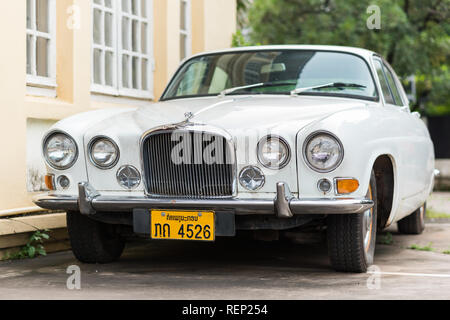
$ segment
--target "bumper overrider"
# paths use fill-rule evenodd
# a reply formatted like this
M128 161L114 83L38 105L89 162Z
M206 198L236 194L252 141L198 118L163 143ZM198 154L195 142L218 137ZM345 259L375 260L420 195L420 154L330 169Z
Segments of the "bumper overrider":
M370 209L374 204L373 200L362 198L331 198L301 199L292 195L287 184L283 182L278 182L276 196L272 199L242 199L236 198L204 199L162 198L127 196L108 196L102 195L87 182L81 182L78 186L78 196L69 196L57 195L49 193L35 196L33 202L40 207L52 210L67 210L78 211L86 215L91 215L104 212L109 213L119 212L121 213L132 212L137 209L173 209L184 210L188 209L199 210L230 211L237 215L270 215L280 218L290 218L295 215L310 214L358 214Z

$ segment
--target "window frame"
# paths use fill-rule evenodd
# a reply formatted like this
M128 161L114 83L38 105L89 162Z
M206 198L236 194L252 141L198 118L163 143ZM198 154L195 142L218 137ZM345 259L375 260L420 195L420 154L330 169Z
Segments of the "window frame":
M384 105L391 105L395 106L395 104L393 104L387 101L381 84L381 80L379 75L377 69L376 63L380 63L381 71L383 75L383 79L386 83L391 99L395 102L395 100L385 74L383 66L383 62L381 58L377 56L373 56L373 61L374 73L376 74L378 81L377 86L378 84L381 93L382 99Z
M186 36L185 45L185 57L181 57L181 46L180 49L180 60L182 61L188 58L192 55L192 27L191 6L191 0L180 0L180 20L179 32L180 40L182 35ZM186 5L185 20L184 20L186 25L186 29L182 29L181 26L181 14L183 14L182 9L181 11L182 6L181 3L183 3L183 1ZM180 43L181 45L181 40Z
M400 97L402 105L395 105L400 107L404 106L408 106L409 108L409 101L399 78L396 73L392 67L388 62L383 59L382 60L385 68L389 71L392 76L395 85Z
M141 14L141 0L139 0L138 15L123 11L122 0L112 0L112 8L97 4L92 1L91 8L91 89L91 93L109 95L117 97L123 97L143 99L154 99L153 85L154 77L154 66L153 39L154 35L153 8L153 0L147 0L146 13L145 18ZM129 25L130 46L132 42L131 36L132 20L137 20L141 23L147 23L147 53L135 52L131 50L123 49L122 28L122 17L126 17L130 20ZM113 27L112 34L113 50L111 51L109 47L105 46L104 41L105 30L104 27L104 13L102 13L102 24L101 33L102 45L94 44L94 10L97 9L113 13ZM112 72L113 76L113 86L109 86L105 84L94 83L94 73L95 69L94 60L94 53L95 49L102 49L101 70L102 83L105 83L105 63L104 52L107 51L113 52L114 56L114 60ZM138 71L139 85L139 89L129 88L124 87L122 81L122 58L124 54L130 56L129 67L130 69L128 81L131 86L133 81L132 66L133 57L138 57L139 61ZM147 59L148 63L147 68L147 89L142 89L142 59ZM141 49L141 28L138 28L137 37L137 47ZM134 0L129 0L130 4Z
M379 84L383 98L384 105L388 105L401 108L402 107L409 106L409 104L405 102L405 97L404 91L396 74L392 68L382 57L378 55L374 55L372 58L374 65L375 72L378 78ZM379 79L378 73L376 70L375 62L380 63L381 69L393 102L395 103L386 102L383 91L381 87L381 79ZM385 71L389 72L392 78L394 86L398 93L400 100L401 104L397 104L396 99L388 79L388 76Z
M208 97L217 96L217 94L182 96L165 97L174 83L179 72L191 61L200 57L207 57L222 54L227 54L265 52L269 52L278 51L282 52L297 51L308 51L308 49L286 48L282 49L264 49L256 50L252 49L236 50L229 50L207 53L196 54L185 59L179 66L172 76L161 95L159 99L161 101L167 101L187 98ZM373 63L370 59L356 53L334 50L319 49L312 51L319 52L340 53L354 56L362 60L365 64L373 82L376 95L373 99L368 97L344 94L338 96L335 94L327 94L321 93L321 96L339 97L364 100L376 102L380 102L385 97L380 97L384 94L378 89L380 89L377 85L377 75L374 75ZM235 95L239 95L239 93L232 93ZM243 93L244 95L249 93ZM305 93L303 94L307 95L309 94Z
M399 91L394 77L392 73L387 67L385 63L383 63L383 70L388 84L391 92L394 99L394 105L399 106L403 106L403 102Z
M109 8L103 5L99 5L92 0L91 7L92 22L91 27L91 92L113 95L118 95L117 84L118 79L117 74L117 70L118 66L117 61L117 50L116 46L117 40L117 20L116 16L117 12L117 1L113 0L112 3L113 8ZM102 12L102 23L101 36L102 43L104 43L104 12L109 12L113 14L113 26L112 31L113 51L112 51L115 57L115 63L113 63L113 86L108 86L105 84L98 84L94 82L95 65L94 64L94 55L95 49L99 49L103 51L101 62L100 71L103 83L105 83L105 63L104 52L111 51L105 44L98 44L94 43L94 15L95 9L100 9Z
M56 80L56 4L55 0L48 0L48 32L37 31L36 6L37 0L31 0L32 4L31 11L31 23L32 29L29 29L27 24L26 27L26 38L30 35L33 37L33 41L31 51L31 59L30 63L31 75L26 70L26 83L27 87L32 87L34 88L26 91L37 93L35 88L50 89L56 89L57 85ZM41 76L37 75L37 63L36 59L37 45L37 37L46 38L49 42L47 55L48 77ZM45 95L54 96L56 92L53 93L46 93ZM26 61L28 65L28 55Z

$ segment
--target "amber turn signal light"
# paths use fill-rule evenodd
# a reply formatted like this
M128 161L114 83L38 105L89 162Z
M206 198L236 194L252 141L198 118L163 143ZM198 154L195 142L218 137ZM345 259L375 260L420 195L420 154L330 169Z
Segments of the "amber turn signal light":
M357 190L359 186L359 184L358 180L354 179L344 178L336 178L336 185L337 193L340 194L348 194L353 192Z
M45 175L45 179L44 177L46 187L50 190L55 190L54 177L54 175Z

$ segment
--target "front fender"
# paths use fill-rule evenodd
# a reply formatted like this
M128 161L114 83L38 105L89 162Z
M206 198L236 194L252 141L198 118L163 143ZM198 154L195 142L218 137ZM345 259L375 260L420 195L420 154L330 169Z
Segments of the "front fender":
M77 114L59 121L52 126L44 136L45 137L53 132L58 131L62 132L72 137L76 142L78 149L78 158L71 168L63 170L59 170L51 167L46 163L47 173L55 176L55 180L60 175L65 174L71 182L70 186L64 190L57 188L57 193L64 195L76 195L78 191L78 187L77 183L83 181L87 181L88 179L86 155L86 145L84 137L87 130L97 125L110 117L123 113L132 111L135 109L125 108L114 108L112 109L106 109L90 111Z
M388 132L383 133L381 117L377 117L374 113L379 113L380 106L368 106L368 107L339 112L306 127L299 131L297 135L297 141L298 185L300 197L346 197L350 195L337 195L334 188L329 192L325 194L317 189L317 184L319 180L325 178L333 182L335 178L343 177L356 178L359 182L359 188L349 196L356 197L364 197L367 192L370 180L371 171L377 158L382 155L387 155L391 158L394 168L394 175L398 174L395 158L396 159L399 151L396 147L396 144L392 142L393 137ZM303 145L307 136L317 131L323 131L331 132L340 139L344 150L344 157L342 162L339 167L328 173L319 173L310 168L305 162L303 155ZM393 180L397 181L396 176Z

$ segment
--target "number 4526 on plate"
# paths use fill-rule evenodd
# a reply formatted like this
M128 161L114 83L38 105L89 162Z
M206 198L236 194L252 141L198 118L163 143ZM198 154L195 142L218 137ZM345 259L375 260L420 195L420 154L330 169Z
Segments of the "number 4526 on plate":
M154 239L190 240L205 241L215 241L215 225L214 212L204 211L183 211L161 210L151 210L151 238Z

